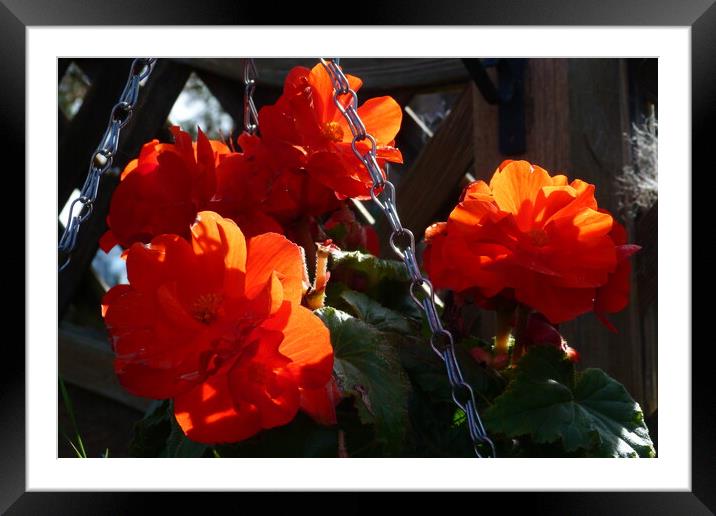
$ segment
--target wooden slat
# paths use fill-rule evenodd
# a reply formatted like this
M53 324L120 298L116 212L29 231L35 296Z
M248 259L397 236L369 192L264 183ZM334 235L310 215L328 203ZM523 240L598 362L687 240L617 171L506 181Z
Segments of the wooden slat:
M460 182L472 164L472 103L474 86L469 85L458 99L449 116L444 120L431 140L426 144L413 165L405 174L397 189L396 200L403 226L411 230L419 241L426 227L434 221L437 213L446 203L454 201ZM387 238L388 229L386 221L381 218L378 223L378 233Z
M413 58L409 59L391 58L343 58L340 63L345 72L360 77L363 81L365 90L395 90L403 88L417 89L438 87L467 81L469 76L460 59L430 58ZM259 75L259 83L281 88L289 70L295 66L314 67L318 62L318 58L280 58L276 59L256 59L255 61ZM243 82L243 59L201 58L203 59L177 59L198 69L207 71L239 81Z
M136 157L143 143L153 138L164 124L173 105L188 78L190 71L188 67L166 60L159 60L151 76L141 91L135 113L127 126L123 129L115 163L119 170L123 169L127 162ZM92 215L85 223L80 231L78 246L69 265L59 276L59 315L61 320L97 250L99 238L106 230L106 218L111 198L111 194L119 180L118 175L109 174L102 178L96 204Z
M636 277L639 284L639 304L646 307L657 301L658 289L658 204L654 204L646 213L639 216L636 222L635 231L635 240L642 248L636 256Z
M657 348L658 336L658 204L656 204L644 214L637 218L635 226L635 241L643 247L635 257L635 274L637 289L639 312L641 319L642 345L644 375L644 409L647 414L654 412L658 405L658 352Z
M564 140L569 131L570 117L568 74L568 59L535 59L529 61L525 82L525 108L527 131L527 150L531 160L553 173L567 171L573 176L580 172L577 170L569 170L570 162L570 144Z
M409 165L413 163L426 143L432 136L432 132L423 124L417 120L404 108L400 130L396 138L396 147L400 149L405 165ZM412 110L409 112L417 116Z
M148 407L152 400L134 396L127 392L119 383L113 367L114 355L110 347L107 334L63 323L59 329L58 340L58 362L59 374L65 381L120 402L128 406L144 411Z
M191 71L190 67L183 66L166 59L160 59L155 66L150 78L140 92L136 111L127 127L122 131L122 139L118 152L118 161L114 164L123 169L127 162L136 157L143 144L150 140L166 122L169 114L177 98L183 89Z
M642 347L644 356L643 361L644 393L641 402L645 414L648 415L655 413L658 407L658 351L657 347L658 337L658 304L655 302L646 307L640 306L642 341L643 345Z
M629 130L626 101L626 76L622 61L611 59L570 59L568 73L569 93L570 131L569 135L571 164L567 171L571 177L577 177L596 185L596 196L600 206L609 209L613 214L618 214L618 198L614 177L630 159L622 135ZM601 367L623 384L637 401L644 403L643 351L636 293L638 287L633 280L632 299L627 310L608 316L619 332L615 334L610 332L592 315L583 316L562 326L563 333L582 356L584 367Z
M109 116L122 91L128 74L131 61L127 59L107 59L105 66L95 79L84 98L80 108L64 132L64 138L59 142L58 157L58 211L62 210L73 189L80 187L87 173L90 158L105 130Z
M528 61L525 79L525 103L526 151L525 155L501 155L499 148L498 106L489 104L475 87L473 91L474 113L474 175L476 179L489 180L497 167L505 159L525 159L541 166L551 172L567 170L570 162L569 149L569 112L566 59L536 59ZM494 80L494 70L488 70Z
M58 108L58 141L62 140L69 126L69 121L61 109Z

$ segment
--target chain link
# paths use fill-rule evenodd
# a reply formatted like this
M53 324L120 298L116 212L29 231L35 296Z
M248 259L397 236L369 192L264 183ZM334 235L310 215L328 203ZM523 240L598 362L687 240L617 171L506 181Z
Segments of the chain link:
M258 74L255 64L254 59L250 58L244 58L243 78L245 87L244 92L244 111L243 115L244 131L249 134L253 135L259 130L258 114L254 101L253 96L256 86L256 81Z
M377 143L373 136L367 133L365 126L357 112L358 102L356 92L351 89L349 81L339 65L337 58L325 59L321 58L321 63L328 73L334 88L333 101L347 122L353 136L352 145L353 152L369 172L372 182L370 194L374 202L384 213L392 230L389 242L392 249L405 263L411 282L409 292L412 299L425 313L431 332L430 344L434 351L445 363L448 379L451 385L453 401L466 415L470 435L475 453L479 457L495 457L495 446L487 434L478 413L473 389L464 379L457 360L453 338L450 332L444 328L440 319L435 302L435 293L432 285L419 269L415 252L415 239L413 233L402 226L397 210L394 185L388 180L377 160ZM422 298L419 290L423 290Z
M78 235L82 224L89 218L93 211L97 196L101 177L110 169L117 152L121 130L128 124L134 112L138 98L140 83L150 75L156 62L155 58L139 58L133 60L127 81L118 101L114 106L111 112L107 127L90 161L88 174L80 192L79 197L72 202L69 212L68 222L58 244L58 254L65 259L59 268L60 272L65 269L70 262L71 256L77 245Z

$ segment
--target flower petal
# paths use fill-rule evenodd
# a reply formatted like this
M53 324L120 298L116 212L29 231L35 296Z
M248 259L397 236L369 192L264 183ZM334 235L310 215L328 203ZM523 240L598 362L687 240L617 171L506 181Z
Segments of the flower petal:
M342 116L333 102L333 93L334 89L333 84L328 74L323 65L319 63L313 67L308 78L311 86L316 104L316 111L318 115L318 120L323 122L335 120ZM362 80L347 73L346 75L350 88L357 92L362 87ZM345 108L350 100L350 95L344 95L340 100Z
M369 199L371 181L368 173L364 166L350 153L354 160L348 161L335 152L317 152L310 155L307 167L310 174L323 184L345 198Z
M246 269L246 258L247 254L246 243L243 233L234 222L210 211L204 211L197 214L196 222L191 227L193 248L198 260L206 284L209 290L220 290L219 285L228 296L241 297L244 291L244 280Z
M134 289L146 292L153 292L161 285L169 281L174 281L182 277L194 269L197 264L190 245L183 239L176 235L159 235L148 245L136 243L129 248L126 259L128 280Z
M308 309L298 304L291 307L290 315L282 331L284 338L279 348L280 353L291 359L291 363L287 366L297 380L299 386L307 388L318 388L324 386L331 376L333 365L333 351L328 330L321 320Z
M286 424L294 418L298 410L300 402L300 395L294 378L286 367L290 360L278 351L282 336L279 332L268 332L260 328L256 332L256 340L242 354L229 372L229 386L234 400L251 404L258 408L261 427L270 428Z
M251 238L248 243L248 252L246 270L246 296L252 298L261 290L271 276L275 272L283 287L283 299L299 305L303 292L302 287L304 264L302 255L298 246L281 235L274 233L267 233Z
M510 212L515 215L518 226L523 230L529 227L533 207L541 188L552 184L550 176L544 170L525 161L513 161L495 174L490 182L490 186L493 192L494 198L501 210Z
M300 408L317 422L324 425L333 425L337 423L336 406L341 401L341 394L333 377L325 386L315 389L300 389Z
M360 106L357 111L366 128L366 131L374 137L378 144L386 144L394 139L400 129L402 118L402 110L399 104L390 96L370 98Z
M252 436L261 430L260 416L257 407L249 403L236 403L231 394L228 373L231 364L227 364L217 372L195 387L175 397L174 402L174 411L177 422L189 439L198 442L213 444L218 443L234 443Z

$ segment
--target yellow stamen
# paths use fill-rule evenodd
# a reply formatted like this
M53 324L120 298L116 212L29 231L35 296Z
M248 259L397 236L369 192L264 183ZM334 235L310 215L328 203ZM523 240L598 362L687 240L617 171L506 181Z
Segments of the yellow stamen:
M342 128L338 122L334 121L331 121L324 124L321 129L322 135L329 140L338 142L343 141L344 133Z
M540 229L534 229L529 232L530 239L531 237L532 243L536 246L541 247L547 244L549 240L549 238L547 234L544 230Z
M201 323L208 324L215 320L219 313L222 301L222 296L218 293L207 293L198 297L194 303L191 310L193 316Z

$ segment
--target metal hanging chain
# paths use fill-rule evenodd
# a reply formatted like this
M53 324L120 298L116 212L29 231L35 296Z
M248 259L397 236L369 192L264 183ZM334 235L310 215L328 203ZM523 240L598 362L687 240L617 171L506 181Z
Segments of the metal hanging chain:
M60 272L65 269L70 262L72 253L77 245L78 236L81 225L91 216L95 204L101 177L110 169L117 152L121 130L125 127L131 118L136 106L141 81L149 77L156 62L156 58L137 58L132 63L129 75L122 94L112 110L106 130L90 161L88 174L78 198L73 201L70 207L68 221L58 245L58 253L64 256L64 262L59 268Z
M377 144L375 138L367 132L365 126L357 112L358 104L357 93L352 89L336 58L326 59L321 58L321 62L332 80L334 90L333 97L334 103L347 122L353 135L352 148L354 153L367 169L372 179L371 196L373 200L384 213L392 229L389 241L391 248L405 263L411 280L410 293L413 300L425 313L431 332L430 344L435 352L445 363L448 377L452 390L452 397L457 406L466 414L469 431L475 453L479 457L495 457L495 446L487 434L478 413L474 393L470 385L465 381L457 360L453 338L450 332L444 328L438 314L435 302L435 292L431 283L421 272L418 265L415 250L415 239L413 233L402 225L397 211L394 185L385 178L378 162L376 152ZM359 150L358 142L366 141L369 147L364 153ZM418 290L424 290L428 294L421 300L418 296ZM347 96L350 101L344 106L340 99Z
M244 92L244 110L243 117L244 131L249 134L253 135L259 130L258 113L253 99L253 95L256 87L256 81L258 74L253 58L246 58L244 61L243 78L245 87Z

